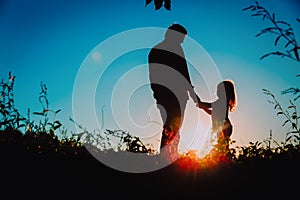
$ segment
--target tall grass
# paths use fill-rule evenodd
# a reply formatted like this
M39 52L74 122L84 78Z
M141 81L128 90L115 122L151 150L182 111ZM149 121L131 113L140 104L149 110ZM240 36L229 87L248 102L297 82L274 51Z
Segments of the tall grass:
M85 145L91 146L97 151L113 151L118 152L122 151L138 153L158 154L149 144L145 144L137 137L127 132L120 130L96 130L90 131L70 118L70 120L78 126L81 131L77 133L72 133L69 137L68 131L57 118L62 109L50 109L49 102L47 96L47 88L45 83L41 82L38 101L41 106L41 111L31 113L29 108L27 115L23 116L14 105L14 82L16 77L9 72L7 81L2 80L0 85L2 89L0 92L0 136L1 148L9 147L10 148L23 149L23 151L30 152L36 155L44 156L55 155L76 156L85 154L86 150ZM206 167L212 164L227 164L244 163L257 160L272 160L288 156L292 158L300 155L299 123L298 123L299 117L296 111L296 105L292 104L285 111L270 91L264 90L266 94L272 97L272 101L270 101L278 112L277 114L285 116L287 121L284 122L284 126L290 124L291 129L287 134L287 138L285 142L280 144L272 138L272 133L270 133L270 137L263 141L250 142L248 146L241 146L226 148L223 147L229 145L219 140L208 153L202 158L197 157L195 153L191 151L186 153L181 156L178 162L185 163L193 163L198 167ZM40 117L37 122L31 119L32 114ZM230 144L236 142L229 140ZM62 135L59 139L58 134Z

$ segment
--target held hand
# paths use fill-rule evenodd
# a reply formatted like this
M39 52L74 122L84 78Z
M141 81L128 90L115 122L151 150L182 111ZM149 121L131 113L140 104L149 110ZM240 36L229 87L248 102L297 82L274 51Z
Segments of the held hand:
M198 96L199 95L194 96L197 98L194 98L194 102L196 106L196 107L201 108L200 105L201 107L202 102Z
M199 103L196 103L196 107L197 107L201 109L203 109L202 105L201 107L201 102L197 102Z
M207 108L205 104L207 103L201 101L200 99L197 104L196 102L196 106L201 109L203 109Z
M202 103L200 99L196 104L196 107L201 108L199 109L203 108L202 105Z
M203 110L208 114L211 115L212 112L211 107L211 103L208 103L200 101L200 102L196 104L197 107Z

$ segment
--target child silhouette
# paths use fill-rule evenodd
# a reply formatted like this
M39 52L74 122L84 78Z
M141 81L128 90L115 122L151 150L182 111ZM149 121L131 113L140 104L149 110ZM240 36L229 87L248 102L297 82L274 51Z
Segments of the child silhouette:
M220 82L217 86L217 90L216 92L218 99L213 102L209 103L210 102L200 102L198 103L198 107L202 109L210 115L211 115L212 125L212 131L216 133L217 133L218 142L223 141L226 143L225 147L228 151L229 147L229 143L230 135L231 137L233 131L233 127L230 120L229 119L228 113L234 111L237 103L235 88L234 83L232 80L227 80Z

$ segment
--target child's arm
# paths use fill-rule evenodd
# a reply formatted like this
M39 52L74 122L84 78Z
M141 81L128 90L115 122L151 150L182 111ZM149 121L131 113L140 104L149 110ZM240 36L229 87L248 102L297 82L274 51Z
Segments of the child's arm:
M211 103L205 102L199 102L197 105L198 107L202 109L207 113L210 115L211 115L211 106L212 108Z

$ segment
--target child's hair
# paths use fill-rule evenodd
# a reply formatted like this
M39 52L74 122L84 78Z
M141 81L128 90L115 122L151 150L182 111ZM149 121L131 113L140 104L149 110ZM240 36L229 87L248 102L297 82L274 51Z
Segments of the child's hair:
M229 108L229 111L234 111L237 103L237 101L235 89L234 82L231 80L226 80L221 82L220 82L217 87L217 92L219 97L221 96L220 93L223 89L223 92L225 89L226 100L227 98L227 104Z

